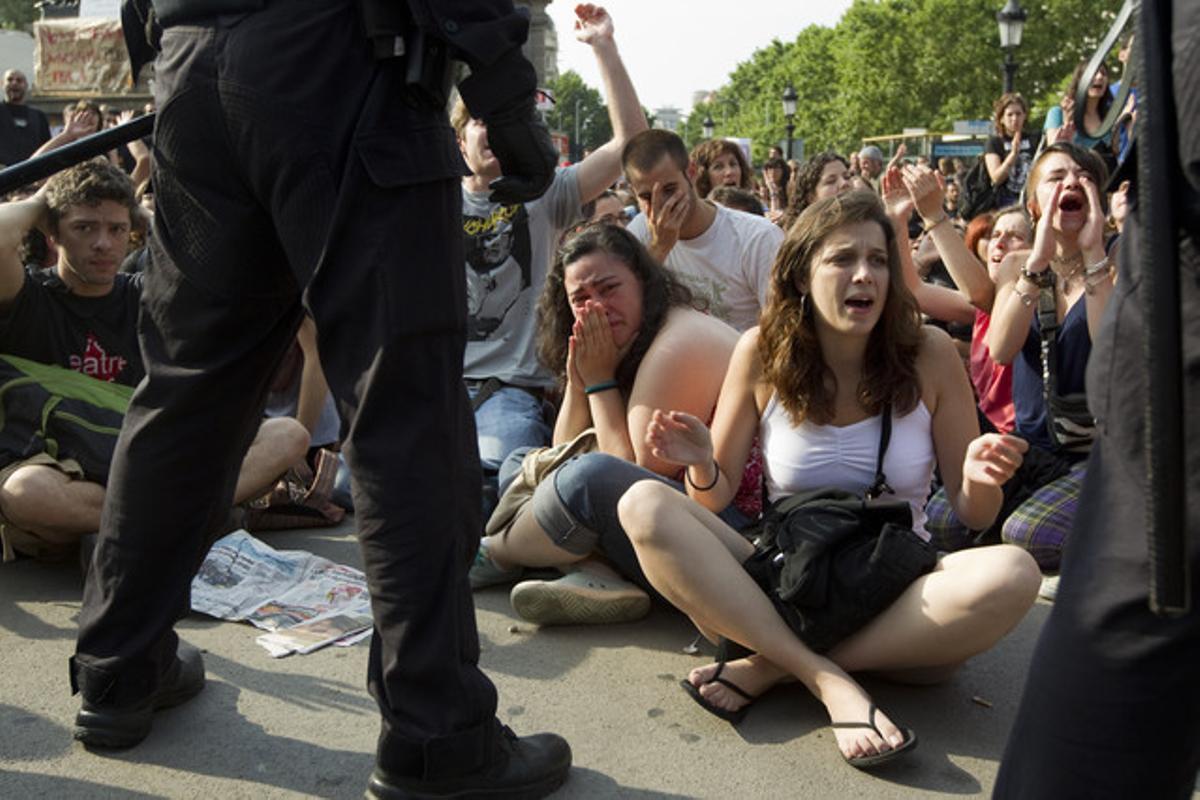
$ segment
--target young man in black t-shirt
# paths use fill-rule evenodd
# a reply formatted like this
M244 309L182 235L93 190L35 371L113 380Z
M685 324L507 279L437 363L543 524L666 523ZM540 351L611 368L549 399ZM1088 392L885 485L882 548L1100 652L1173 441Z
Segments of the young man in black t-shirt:
M145 374L136 333L142 276L119 273L135 222L144 224L128 177L113 165L98 159L78 165L56 175L31 199L0 205L0 352L71 369L101 380L135 386ZM33 555L56 555L99 527L105 487L85 479L78 463L41 453L20 462L0 454L0 536L6 561L18 550ZM295 419L281 418L265 421L244 461L238 479L235 503L260 495L285 469L302 459L309 443L306 431ZM23 266L18 253L24 236L36 225L58 249L58 264L47 270Z

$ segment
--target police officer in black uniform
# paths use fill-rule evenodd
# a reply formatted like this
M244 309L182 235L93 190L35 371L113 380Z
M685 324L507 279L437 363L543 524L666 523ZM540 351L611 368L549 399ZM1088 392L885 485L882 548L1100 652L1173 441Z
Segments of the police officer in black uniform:
M1200 5L1193 0L1145 0L1137 10L1140 72L1134 197L1170 198L1150 210L1134 203L1122 232L1118 281L1088 363L1088 397L1098 431L1062 568L1062 581L1052 613L1043 628L996 783L994 797L1015 800L1082 798L1192 798L1200 765L1200 507L1200 279ZM1156 340L1143 296L1174 270L1182 312L1178 340L1182 371L1182 438L1156 444L1181 447L1180 508L1184 537L1178 553L1159 552L1176 569L1184 559L1190 566L1192 583L1182 582L1177 614L1161 616L1151 611L1149 592L1152 570L1147 535L1147 499L1163 477L1149 468L1146 443L1146 410L1152 403L1148 362L1163 355L1146 351ZM1178 247L1175 263L1160 257L1162 247Z
M209 537L219 530L232 496L238 464L253 437L274 367L288 348L307 305L317 323L323 366L345 422L357 520L375 618L367 681L383 717L370 796L542 796L565 781L571 758L567 742L552 734L518 738L495 719L496 691L478 666L479 645L466 569L480 532L479 468L473 423L461 377L466 326L459 181L465 168L444 111L452 60L465 62L472 72L458 87L473 115L484 120L505 176L492 186L504 203L531 200L548 186L556 158L534 108L535 71L519 53L529 22L508 0L153 0L156 67L155 181L157 209L139 331L148 374L133 397L114 460L101 533L86 585L71 684L83 696L74 736L90 747L132 746L149 733L153 710L186 701L204 686L199 652L178 640L172 624L188 610L190 581ZM133 0L140 17L150 10L145 0Z

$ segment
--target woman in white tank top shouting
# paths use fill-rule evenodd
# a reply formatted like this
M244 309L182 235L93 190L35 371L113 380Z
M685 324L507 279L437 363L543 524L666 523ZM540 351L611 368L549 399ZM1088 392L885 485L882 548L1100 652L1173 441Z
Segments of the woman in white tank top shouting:
M909 501L915 534L926 540L923 509L936 464L958 516L973 528L986 528L1001 506L1001 487L1019 465L1027 444L1017 437L979 434L971 388L951 339L940 330L921 326L913 298L904 286L893 232L880 200L870 193L855 192L816 202L796 221L774 264L772 295L759 324L741 337L722 388L711 431L696 417L669 410L655 411L646 434L656 457L685 465L689 497L652 481L635 484L620 500L619 516L650 582L712 638L725 637L752 650L753 656L694 669L683 687L707 710L736 723L754 698L779 682L798 679L826 706L842 756L855 767L872 767L911 749L917 738L883 714L848 673L870 671L915 684L944 680L969 658L988 649L1017 624L1034 601L1040 580L1035 560L1017 546L999 545L945 555L876 617L820 654L804 644L744 566L755 548L709 510L727 506L756 433L762 436L766 485L771 501L806 490L834 487L862 495L875 479L883 409L891 407L892 433L882 467L897 499Z

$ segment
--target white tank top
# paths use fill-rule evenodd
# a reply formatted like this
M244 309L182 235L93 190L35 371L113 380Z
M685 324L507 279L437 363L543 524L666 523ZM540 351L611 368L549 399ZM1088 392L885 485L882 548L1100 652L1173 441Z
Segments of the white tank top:
M818 425L806 421L796 428L775 394L771 395L761 421L764 480L769 500L773 501L805 490L832 487L862 495L874 482L881 427L881 415L846 426ZM893 416L892 431L884 462L884 473L895 495L883 494L881 501L905 500L912 507L913 530L928 541L924 508L930 491L935 459L931 429L931 415L922 400L915 409L902 417Z

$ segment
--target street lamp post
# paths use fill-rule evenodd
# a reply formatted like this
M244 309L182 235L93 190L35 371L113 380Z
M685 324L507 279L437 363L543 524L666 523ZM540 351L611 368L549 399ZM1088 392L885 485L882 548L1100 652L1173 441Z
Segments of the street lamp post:
M702 124L704 139L712 139L715 131L715 124L710 114L707 114Z
M1001 48L1005 51L1004 72L1004 93L1014 92L1015 75L1019 66L1013 56L1013 52L1021 43L1023 27L1027 17L1025 10L1020 7L1018 0L1007 0L1006 6L996 14L999 30Z
M794 118L797 108L798 97L793 86L790 83L786 88L782 96L783 111L786 119L786 159L790 161L792 157L794 127Z

